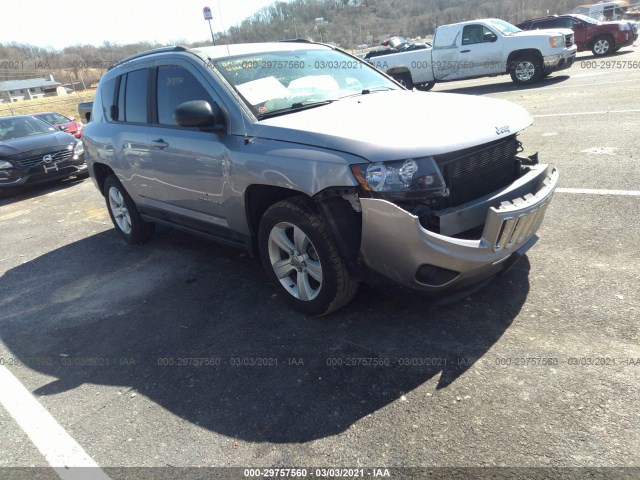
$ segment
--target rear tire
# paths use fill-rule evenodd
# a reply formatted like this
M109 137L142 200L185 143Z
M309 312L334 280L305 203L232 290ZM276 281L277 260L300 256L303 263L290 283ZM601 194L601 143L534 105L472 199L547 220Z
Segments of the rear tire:
M350 275L343 260L340 256L323 218L315 209L310 200L303 197L294 197L274 204L265 212L260 224L258 239L262 264L267 274L279 291L293 307L308 314L319 316L328 314L346 305L354 296L358 287L358 281Z
M539 81L543 75L543 71L540 58L531 54L525 54L516 58L512 63L510 70L510 74L513 82L517 85L528 85Z
M429 91L434 87L435 83L436 82L425 82L427 83L422 83L415 86L418 90L423 91Z
M115 228L118 232L128 243L133 244L145 243L152 238L155 230L155 224L143 221L139 213L135 204L120 182L115 175L111 175L105 180L103 193L106 201L108 211Z
M413 89L415 85L414 84L410 73L408 72L401 72L403 73L392 74L391 76L399 83L409 90Z

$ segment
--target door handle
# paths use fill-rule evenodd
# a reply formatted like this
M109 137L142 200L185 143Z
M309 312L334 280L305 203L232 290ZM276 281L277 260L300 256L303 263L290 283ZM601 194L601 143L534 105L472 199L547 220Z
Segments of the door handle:
M459 53L468 53L472 50L463 50Z
M151 141L151 146L163 150L161 149L165 149L169 147L169 144L167 143L162 139L159 139Z

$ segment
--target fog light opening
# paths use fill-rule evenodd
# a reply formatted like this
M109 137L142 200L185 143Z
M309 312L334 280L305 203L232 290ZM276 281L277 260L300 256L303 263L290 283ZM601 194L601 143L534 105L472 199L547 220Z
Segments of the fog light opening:
M416 281L427 286L441 287L455 280L461 274L459 272L427 264L428 265L422 265L418 270L416 274Z

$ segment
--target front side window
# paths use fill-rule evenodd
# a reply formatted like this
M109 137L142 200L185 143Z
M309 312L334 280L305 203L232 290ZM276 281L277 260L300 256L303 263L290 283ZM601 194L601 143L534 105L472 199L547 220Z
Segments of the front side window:
M201 83L189 72L183 67L172 65L158 67L157 84L157 100L158 122L163 125L176 125L173 115L176 107L185 102L195 100L205 100L212 104L213 102L208 93Z
M494 35L489 29L482 25L467 25L463 28L462 45L466 45L487 42L491 42Z
M277 51L224 58L216 61L212 64L222 75L243 99L259 119L275 115L285 114L330 103L349 96L372 93L378 91L401 89L397 85L388 79L366 63L337 51L328 49L315 49L301 50L297 49L289 51Z

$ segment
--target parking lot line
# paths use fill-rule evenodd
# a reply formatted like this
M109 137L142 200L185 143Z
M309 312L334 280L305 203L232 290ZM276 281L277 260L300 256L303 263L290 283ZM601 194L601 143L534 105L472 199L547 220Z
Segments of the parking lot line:
M640 191L628 190L614 190L600 189L578 188L560 188L560 187L556 189L556 192L561 193L584 194L603 195L626 196L636 196L640 197Z
M6 366L0 365L0 402L43 455L47 461L54 469L59 477L64 480L76 480L86 475L86 468L91 467L91 480L111 480L97 464L71 436L63 429L51 415L9 370Z
M533 115L534 118L552 117L569 116L592 115L614 114L619 113L635 113L640 112L640 109L628 109L626 110L613 110L605 111L583 112L561 113Z

